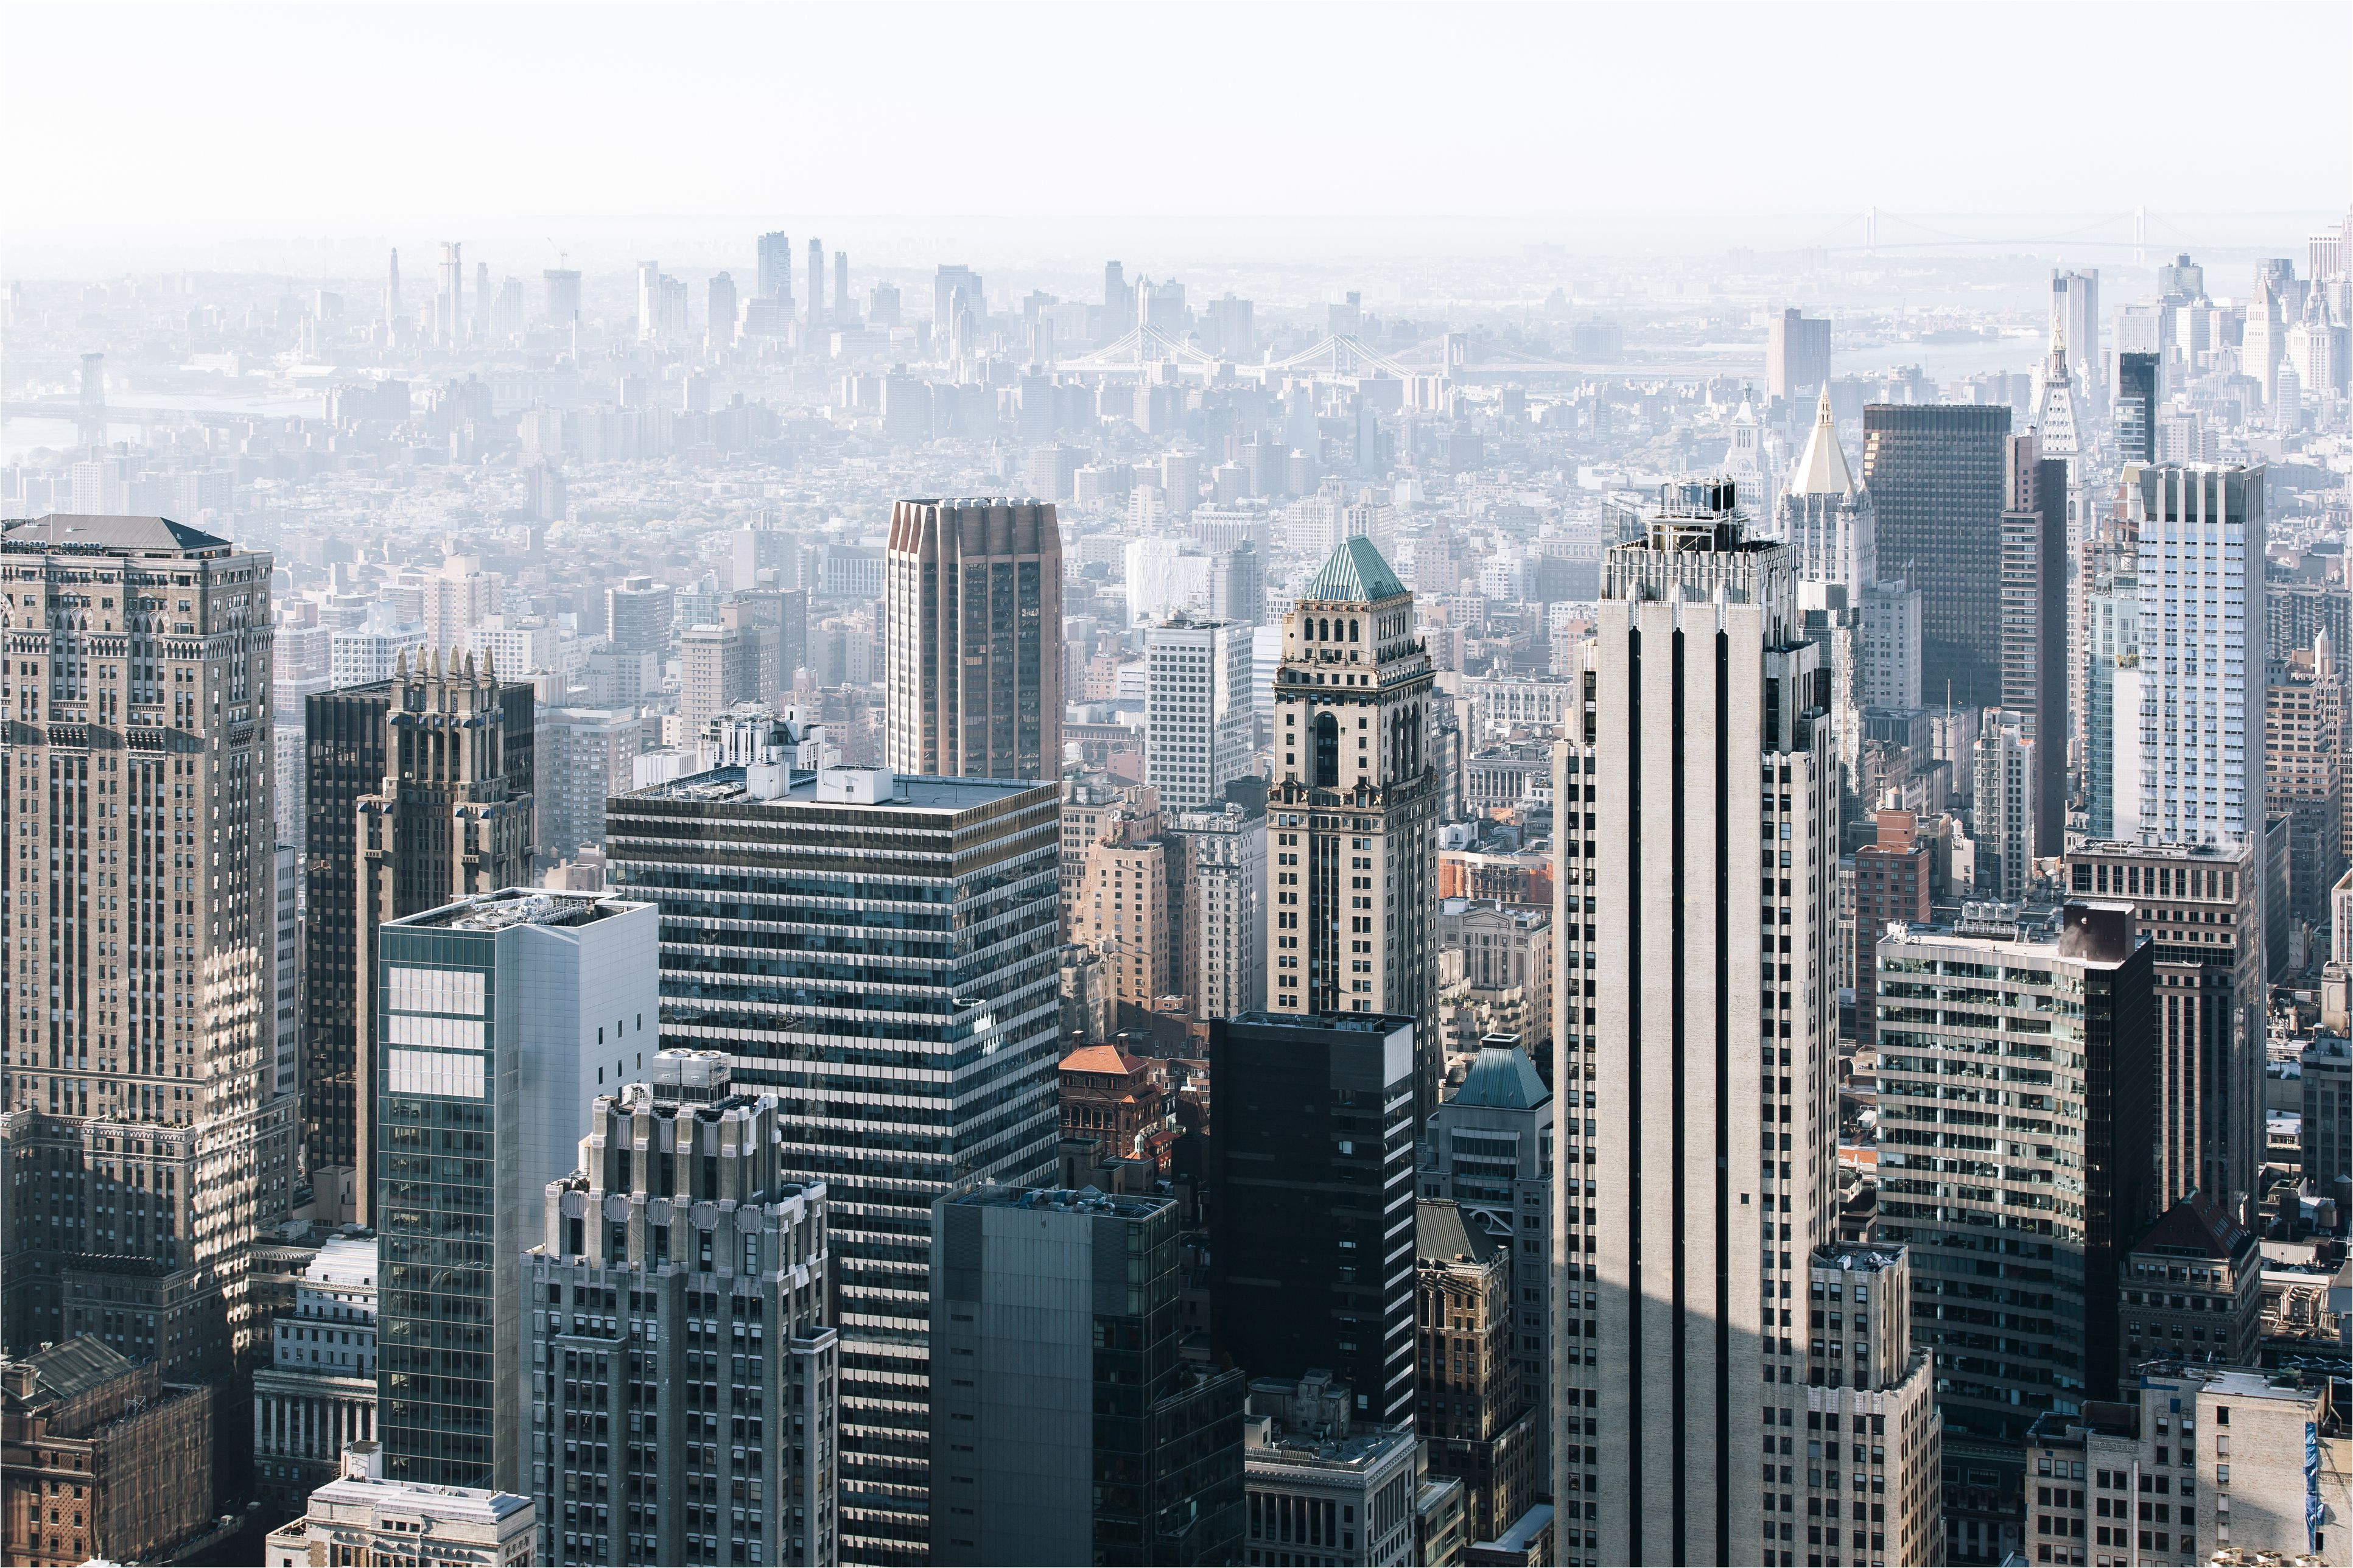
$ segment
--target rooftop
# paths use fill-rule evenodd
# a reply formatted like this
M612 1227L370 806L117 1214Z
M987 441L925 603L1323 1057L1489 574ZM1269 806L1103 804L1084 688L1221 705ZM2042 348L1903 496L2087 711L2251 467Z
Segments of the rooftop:
M1298 603L1373 603L1406 595L1408 591L1368 537L1354 534L1343 540L1299 595Z
M159 516L122 516L53 513L31 521L20 522L0 535L0 547L26 550L78 549L122 554L227 554L233 548L229 541Z
M1451 1200L1425 1199L1416 1201L1416 1255L1418 1262L1442 1264L1463 1262L1483 1265L1493 1260L1500 1252L1500 1243L1482 1230L1465 1225L1459 1204Z
M802 806L845 805L861 810L937 811L961 809L995 804L1028 791L1060 787L1057 784L1024 780L896 775L894 794L868 805L819 800L818 773L794 772L780 794L769 796L754 795L749 784L749 770L743 767L719 767L628 793L622 799L667 799L748 805Z
M1516 1047L1482 1047L1451 1102L1461 1105L1519 1110L1535 1109L1548 1102L1551 1094L1523 1049Z
M1807 445L1790 476L1788 490L1795 494L1851 495L1856 488L1838 438L1829 392L1826 384L1819 401L1817 420Z
M405 927L443 928L473 931L494 931L519 925L576 927L590 924L647 905L632 903L604 893L577 894L512 887L491 894L480 895L389 922Z
M1112 1074L1124 1076L1134 1073L1147 1065L1145 1058L1130 1055L1113 1044L1103 1043L1081 1047L1068 1055L1059 1065L1060 1070Z
M395 1479L343 1477L326 1483L310 1493L313 1514L323 1505L339 1505L422 1516L430 1521L495 1525L533 1506L527 1499L503 1491L432 1485Z
M2244 1251L2253 1236L2221 1205L2201 1191L2193 1191L2168 1207L2128 1249L2133 1252L2228 1260Z
M36 1407L73 1399L120 1376L132 1368L133 1363L95 1337L80 1335L44 1350L16 1363L32 1370L36 1383L30 1394L16 1396L24 1405Z
M1108 1217L1136 1219L1147 1217L1173 1206L1174 1198L1132 1194L1109 1195L1093 1187L1070 1189L983 1186L948 1199L951 1205L959 1206L1015 1208L1025 1210L1097 1215Z

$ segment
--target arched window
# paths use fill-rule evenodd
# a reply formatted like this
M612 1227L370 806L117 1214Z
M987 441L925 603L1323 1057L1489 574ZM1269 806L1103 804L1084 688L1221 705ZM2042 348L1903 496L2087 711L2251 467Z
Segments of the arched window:
M1331 634L1328 621L1319 621L1319 640L1331 640Z
M1358 642L1358 624L1352 619L1347 623L1348 639L1351 643Z
M1313 783L1315 787L1338 788L1339 753L1339 732L1336 718L1329 711L1317 716L1314 721L1314 772Z

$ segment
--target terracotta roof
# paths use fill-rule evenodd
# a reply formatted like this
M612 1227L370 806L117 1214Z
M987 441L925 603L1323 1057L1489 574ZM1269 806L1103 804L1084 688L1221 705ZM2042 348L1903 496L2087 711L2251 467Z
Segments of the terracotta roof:
M1062 1059L1060 1065L1060 1070L1113 1074L1133 1074L1147 1066L1145 1058L1129 1056L1113 1044L1103 1043L1080 1047Z

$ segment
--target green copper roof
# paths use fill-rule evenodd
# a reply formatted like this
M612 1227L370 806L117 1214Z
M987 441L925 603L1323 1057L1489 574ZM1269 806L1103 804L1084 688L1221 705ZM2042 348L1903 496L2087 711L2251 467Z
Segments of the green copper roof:
M1301 595L1301 602L1345 603L1370 603L1405 595L1408 591L1368 537L1354 534L1342 542Z
M1550 1094L1533 1064L1521 1048L1487 1047L1479 1051L1453 1100L1458 1104L1502 1109L1534 1109L1548 1101Z

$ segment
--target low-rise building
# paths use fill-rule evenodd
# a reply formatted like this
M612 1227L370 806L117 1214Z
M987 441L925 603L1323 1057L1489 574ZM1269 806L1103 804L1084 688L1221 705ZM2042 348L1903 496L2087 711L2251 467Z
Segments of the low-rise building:
M32 1568L68 1568L95 1559L164 1562L211 1527L212 1516L212 1391L164 1385L154 1360L137 1363L86 1334L0 1366L0 1561Z
M1080 1047L1059 1064L1061 1138L1096 1143L1103 1159L1149 1158L1165 1170L1176 1133L1166 1095L1166 1068L1160 1059L1130 1055L1114 1043Z
M1247 1564L1316 1563L1339 1568L1403 1568L1418 1561L1420 1512L1419 1445L1410 1421L1383 1426L1351 1426L1354 1397L1325 1373L1297 1379L1257 1379L1251 1383L1244 1436L1247 1510L1243 1561Z
M318 1248L296 1289L293 1309L272 1321L272 1363L254 1374L254 1455L257 1491L278 1518L298 1511L310 1492L340 1475L343 1450L349 1442L375 1440L377 1247L374 1237L333 1237Z
M265 1568L340 1568L343 1565L472 1565L476 1568L532 1568L537 1563L535 1514L530 1500L507 1492L385 1479L378 1444L354 1443L344 1452L340 1477L311 1492L304 1516L269 1533L265 1546Z

